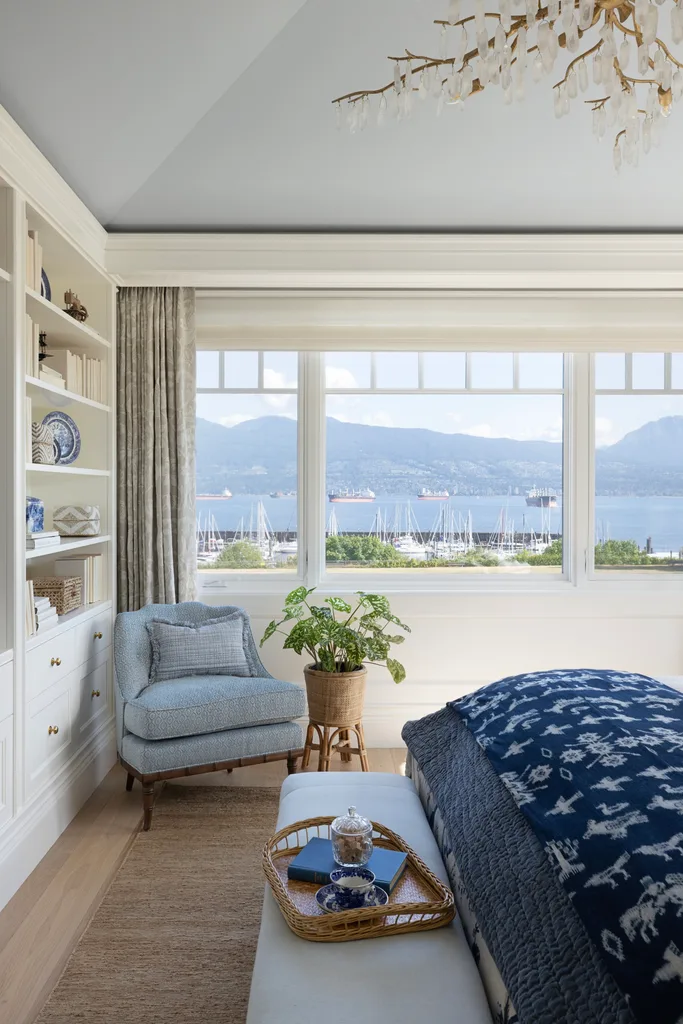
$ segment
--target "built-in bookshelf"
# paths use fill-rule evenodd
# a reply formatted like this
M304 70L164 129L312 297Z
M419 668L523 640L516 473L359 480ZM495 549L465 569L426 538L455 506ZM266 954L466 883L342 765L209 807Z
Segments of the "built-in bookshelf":
M115 601L115 451L115 365L115 285L102 266L76 243L51 215L2 178L0 169L0 907L6 895L3 880L5 850L19 850L13 829L23 836L23 815L31 808L32 821L42 800L47 808L60 792L69 792L68 776L105 749L113 753L113 669L111 655ZM49 413L63 413L74 421L80 435L80 450L73 462L33 462L31 423L41 424ZM61 536L53 519L56 508L94 506L99 510L99 531L93 536ZM81 605L58 615L56 603L38 582L45 577L81 579ZM45 536L27 541L26 496L43 501ZM74 293L88 312L84 323L66 312L65 292ZM18 880L24 865L14 866L14 877ZM91 694L97 692L98 705L91 705ZM97 686L91 685L92 672L97 672Z

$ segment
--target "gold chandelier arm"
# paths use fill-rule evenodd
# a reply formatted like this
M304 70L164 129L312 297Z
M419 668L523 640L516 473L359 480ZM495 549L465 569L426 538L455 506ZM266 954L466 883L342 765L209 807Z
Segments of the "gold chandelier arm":
M683 69L683 63L679 62L671 53L667 47L661 39L655 38L655 43L664 53L667 58L675 65L680 69Z
M602 38L599 42L570 61L566 69L564 77L553 86L553 89L557 89L566 83L571 69L587 57L601 48L603 44Z

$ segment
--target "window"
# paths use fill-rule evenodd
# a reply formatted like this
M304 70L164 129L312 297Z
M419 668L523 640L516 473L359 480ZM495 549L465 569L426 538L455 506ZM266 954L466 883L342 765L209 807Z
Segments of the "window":
M215 573L264 573L271 570L295 575L298 564L298 354L293 352L201 351L197 355L197 427L196 450L198 570Z
M368 570L428 570L435 573L562 573L563 467L563 360L562 354L460 353L360 353L326 353L326 564L329 572Z
M616 571L679 572L683 569L683 377L680 354L648 353L595 354L594 363L595 395L594 423L595 445L595 535L594 560L596 572Z

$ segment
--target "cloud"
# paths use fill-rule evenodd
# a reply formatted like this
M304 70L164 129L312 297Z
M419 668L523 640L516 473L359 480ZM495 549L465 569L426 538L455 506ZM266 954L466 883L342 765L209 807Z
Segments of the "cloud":
M498 433L496 436L490 424L482 423L464 429L460 432L472 436L485 437L502 436Z
M351 371L347 369L328 365L326 368L326 387L329 389L358 388L357 380Z
M263 395L264 404L294 418L298 396L290 394L267 394ZM270 369L266 367L264 371L264 387L275 389L296 389L298 382L288 380L284 373Z
M255 416L247 414L236 413L225 416L219 417L217 422L226 427L232 427L246 421L252 420L256 418Z
M611 444L619 439L614 432L614 425L612 421L605 417L595 417L595 441L596 447L599 447Z

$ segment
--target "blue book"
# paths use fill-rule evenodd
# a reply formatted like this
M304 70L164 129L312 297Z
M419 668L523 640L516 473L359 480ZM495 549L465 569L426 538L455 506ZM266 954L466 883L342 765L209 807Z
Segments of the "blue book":
M288 870L288 877L293 880L310 882L321 885L330 883L330 873L339 866L334 860L331 840L315 837L310 840L289 865ZM367 867L376 875L376 884L389 894L392 892L405 867L407 855L399 851L375 847Z

